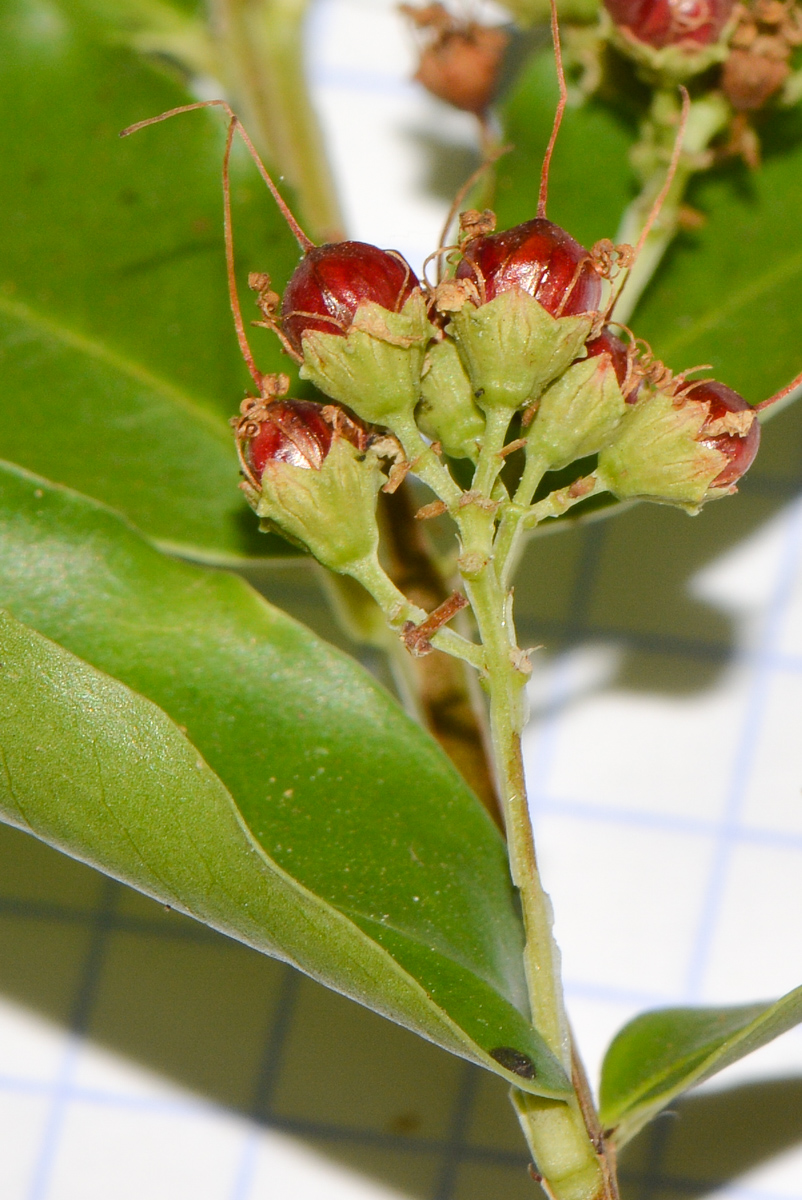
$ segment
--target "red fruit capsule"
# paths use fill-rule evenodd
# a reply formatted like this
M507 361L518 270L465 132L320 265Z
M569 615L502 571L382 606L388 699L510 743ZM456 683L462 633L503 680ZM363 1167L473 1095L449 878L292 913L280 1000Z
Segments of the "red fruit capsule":
M605 353L609 354L619 386L623 391L629 372L629 356L626 344L610 331L609 327L605 327L597 337L588 341L585 346L588 357L594 357ZM635 383L622 395L627 404L634 404L638 398L639 384Z
M705 46L717 41L732 13L735 0L604 0L605 6L616 24L626 30L636 39L657 49L681 43L692 43L698 46Z
M709 403L709 414L698 440L704 445L709 446L726 455L728 463L712 482L711 487L726 487L736 482L750 467L757 453L760 440L760 426L753 409L738 393L718 382L705 380L693 385L686 394L691 401ZM753 417L751 421L742 419L743 433L737 431L737 420L728 419L729 414L749 413ZM731 428L720 431L722 426L728 424Z
M322 415L323 406L313 402L290 400L277 400L268 404L260 417L258 430L247 445L246 458L256 477L260 478L268 461L277 461L308 469L320 469L330 449L333 436L332 426Z
M282 328L291 345L300 353L304 331L313 330L346 336L360 302L371 301L397 313L419 284L417 277L400 254L360 242L345 241L312 247L307 252L285 288L282 306Z
M536 218L504 232L478 237L468 243L456 272L456 278L470 279L475 283L484 302L489 302L501 293L517 288L531 295L551 314L558 317L596 311L601 297L601 281L587 250L558 226L544 218Z

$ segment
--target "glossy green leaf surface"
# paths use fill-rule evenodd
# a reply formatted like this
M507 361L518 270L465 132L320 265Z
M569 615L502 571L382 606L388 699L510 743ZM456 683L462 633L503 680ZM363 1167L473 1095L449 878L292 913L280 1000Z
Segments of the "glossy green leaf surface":
M537 1077L519 1085L556 1095L566 1086L561 1070L528 1025L521 957L522 933L509 880L504 846L492 822L439 749L359 666L264 601L238 578L165 558L111 511L9 466L0 472L0 604L22 621L160 706L183 729L234 798L239 814L260 846L297 884L334 908L413 980L437 1013L462 1031L463 1052L512 1080L487 1054L500 1046L517 1048L536 1064ZM376 968L374 1008L390 1012L384 975ZM364 989L352 987L345 955L338 989L365 1001ZM394 1018L417 1029L419 1020L399 1003ZM102 835L91 860L107 870Z
M106 35L108 30L79 5L53 0L2 0L0 7L0 102L6 115L0 137L0 454L119 508L148 535L191 556L223 561L287 551L283 540L260 535L237 488L238 469L227 418L235 412L250 380L240 359L230 315L224 270L220 168L225 124L218 112L189 114L121 141L117 134L127 124L193 99L177 82ZM237 152L234 189L238 260L243 270L269 270L280 285L297 260L299 251L255 172ZM287 369L274 339L257 330L254 340L262 370ZM246 286L242 303L252 304Z
M682 1008L658 1010L642 1014L629 1023L616 1035L605 1056L600 1087L600 1115L604 1126L615 1130L615 1142L623 1146L650 1120L680 1094L777 1037L802 1021L802 990L801 986L774 1003L724 1008Z
M190 742L158 707L0 611L3 670L0 680L0 810L5 820L90 863L100 863L108 873L256 948L290 962L316 978L409 1025L454 1052L476 1058L476 1048L415 981L349 919L306 890L271 861L247 829L230 795Z

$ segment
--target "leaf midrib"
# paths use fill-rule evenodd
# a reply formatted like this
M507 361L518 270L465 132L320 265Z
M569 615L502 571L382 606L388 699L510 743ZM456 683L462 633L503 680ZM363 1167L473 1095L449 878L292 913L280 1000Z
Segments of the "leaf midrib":
M364 923L385 929L439 956L475 976L496 992L513 1007L518 1008L508 993L500 989L498 978L492 978L482 970L477 969L477 963L467 961L450 946L448 953L440 946L433 946L420 935L389 921L385 922L376 919L355 908L328 901L334 907L360 926Z
M757 280L752 280L734 292L728 300L720 304L706 316L695 318L692 328L678 334L661 344L661 351L664 357L671 358L684 346L692 343L700 336L710 332L722 324L730 316L752 303L777 284L785 282L802 271L802 250Z
M189 413L193 418L201 422L223 443L229 444L229 435L226 424L190 395L168 381L155 374L146 367L97 341L64 325L36 310L28 304L0 294L0 313L37 328L65 346L118 371L132 380L150 389Z

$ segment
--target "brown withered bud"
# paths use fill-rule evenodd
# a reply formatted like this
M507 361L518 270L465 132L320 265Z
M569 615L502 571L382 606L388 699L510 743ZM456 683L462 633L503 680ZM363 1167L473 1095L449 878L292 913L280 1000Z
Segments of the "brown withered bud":
M738 113L761 109L782 87L791 72L790 61L793 49L802 43L802 7L793 0L755 0L753 4L743 7L739 21L732 38L732 48L722 71L722 89Z
M496 93L503 61L511 37L503 28L483 25L474 21L462 21L447 11L443 5L435 3L421 8L403 4L399 7L422 32L424 39L419 65L415 77L430 93L462 110L480 116L486 112Z

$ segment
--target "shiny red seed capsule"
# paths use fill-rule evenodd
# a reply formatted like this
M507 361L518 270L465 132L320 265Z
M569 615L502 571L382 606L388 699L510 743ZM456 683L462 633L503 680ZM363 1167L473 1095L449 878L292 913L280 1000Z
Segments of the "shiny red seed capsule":
M716 42L734 9L734 0L604 0L606 8L617 25L625 29L636 39L658 49L683 42L703 46Z
M399 311L420 282L400 254L360 242L345 241L312 247L307 252L285 288L282 306L282 328L291 345L301 353L303 333L309 329L346 336L359 303L371 301L393 312Z
M709 414L698 440L704 445L712 447L726 455L728 462L721 472L712 482L712 487L726 487L736 482L750 467L757 453L760 440L760 426L755 416L743 437L737 433L721 432L706 436L705 431L725 419L728 413L752 412L751 406L737 393L719 382L706 380L698 383L688 390L687 395L691 401L709 403Z
M259 480L268 462L281 462L307 469L320 469L328 454L335 436L342 436L363 451L367 443L367 430L353 419L331 408L314 402L294 400L277 400L268 404L258 418L259 428L247 444L245 455L255 477ZM331 415L339 415L341 420L333 420Z
M503 232L479 237L468 243L455 277L470 279L475 283L484 302L489 302L502 293L517 287L534 297L551 314L558 317L596 311L601 297L601 281L588 252L561 228L544 218L536 218Z
M609 354L619 386L622 390L626 382L629 368L629 357L626 344L610 331L609 327L605 327L597 337L589 340L586 344L587 357L593 357L598 356L605 352ZM637 381L624 395L625 403L634 404L638 398L639 385Z

